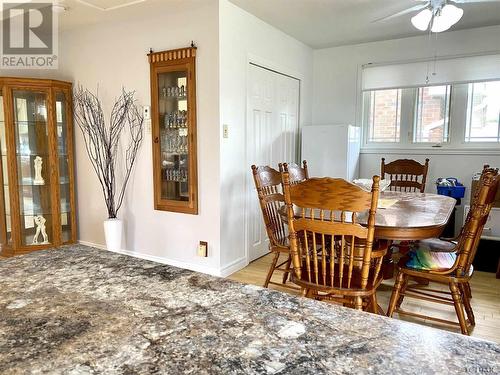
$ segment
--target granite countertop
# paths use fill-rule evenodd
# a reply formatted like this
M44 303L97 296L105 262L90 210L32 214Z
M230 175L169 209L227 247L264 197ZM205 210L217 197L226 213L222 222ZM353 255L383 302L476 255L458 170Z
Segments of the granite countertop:
M500 346L490 342L307 299L117 254L82 246L71 246L56 250L50 250L0 261L0 374L42 373L85 374L144 374L148 373L229 374L252 373L311 374L372 373L380 374L475 373L500 373Z

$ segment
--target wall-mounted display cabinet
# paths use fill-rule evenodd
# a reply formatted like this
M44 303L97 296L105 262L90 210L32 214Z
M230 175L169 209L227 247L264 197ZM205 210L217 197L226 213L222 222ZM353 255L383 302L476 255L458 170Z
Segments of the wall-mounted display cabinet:
M196 74L195 69L196 47L158 52L152 52L148 55L151 71L151 100L153 155L154 193L154 205L156 210L161 210L193 214L198 214L197 155L196 118Z
M0 177L0 245L2 256L10 256L48 248L76 241L76 225L74 188L72 104L72 84L60 81L36 79L4 78L0 77L0 146L1 150Z

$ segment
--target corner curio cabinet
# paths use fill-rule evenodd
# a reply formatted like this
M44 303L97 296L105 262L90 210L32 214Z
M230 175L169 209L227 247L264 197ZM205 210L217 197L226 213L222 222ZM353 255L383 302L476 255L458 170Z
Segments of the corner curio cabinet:
M71 83L50 80L11 78L0 78L0 143L1 147L0 182L3 187L0 191L0 244L2 256L11 256L74 242L76 238L76 229L73 169L73 144Z
M195 67L196 47L159 52L152 52L148 55L151 71L151 105L153 152L154 193L154 205L156 210L161 210L193 214L198 214L197 160L196 115L196 82Z

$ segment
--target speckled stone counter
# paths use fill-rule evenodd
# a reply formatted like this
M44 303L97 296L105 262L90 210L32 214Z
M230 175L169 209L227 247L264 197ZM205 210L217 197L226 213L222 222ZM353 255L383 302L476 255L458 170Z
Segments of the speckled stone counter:
M143 374L150 373L229 374L252 373L307 374L341 374L354 373L401 374L500 373L500 345L455 334L293 296L117 254L81 246L74 246L0 261L0 374L48 373L79 374Z

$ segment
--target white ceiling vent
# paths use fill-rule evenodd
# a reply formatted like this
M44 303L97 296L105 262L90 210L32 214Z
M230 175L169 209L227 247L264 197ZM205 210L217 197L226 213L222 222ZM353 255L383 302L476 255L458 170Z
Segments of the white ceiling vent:
M103 11L109 11L130 6L144 2L148 0L76 0L81 4Z

